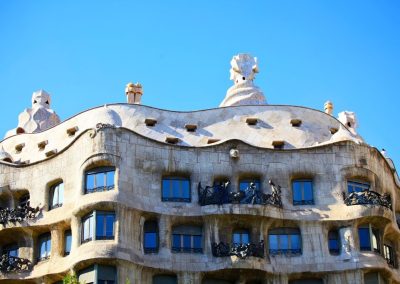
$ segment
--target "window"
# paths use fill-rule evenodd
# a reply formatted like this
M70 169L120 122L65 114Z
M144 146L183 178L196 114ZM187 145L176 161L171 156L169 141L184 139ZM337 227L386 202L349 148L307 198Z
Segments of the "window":
M392 244L388 243L387 243L385 244L384 245L384 257L389 265L393 267L397 266L396 265L395 260L395 251Z
M38 250L39 252L38 261L44 260L50 258L51 248L51 235L50 233L46 233L39 236L39 243Z
M178 226L173 229L172 236L172 252L198 253L202 253L202 228L197 226Z
M50 188L50 192L49 197L50 198L49 203L49 210L60 207L63 205L64 197L64 185L62 182L55 185L54 185Z
M19 206L22 207L29 206L30 198L29 192L28 194L24 194L23 196L19 198Z
M314 204L312 180L295 180L292 182L293 198L293 205L310 205Z
M339 234L338 230L330 230L328 234L328 240L329 252L332 254L339 254L340 252L340 241Z
M117 273L116 272L116 268L113 266L95 264L91 266L78 272L78 280L80 283L84 283L91 284L89 283L106 284L113 284L117 283L116 277Z
M311 278L309 279L301 279L291 280L290 279L289 284L322 284L324 283L322 279L315 278Z
M364 284L387 284L387 280L381 276L378 272L372 272L364 274Z
M236 230L233 232L232 239L232 240L235 245L244 244L249 244L250 242L250 238L248 230Z
M269 252L271 255L284 254L301 254L301 239L300 230L296 228L278 228L270 230L269 235Z
M110 240L114 239L115 231L114 233L115 214L114 212L98 211L94 211L82 219L82 231L81 242L84 243L93 240L93 235L96 231L95 240ZM96 222L93 221L96 220Z
M158 231L158 225L156 221L146 221L144 225L144 243L143 245L145 254L146 253L153 253L158 251L158 244L159 240Z
M256 179L243 179L245 180L240 180L239 185L239 190L241 191L245 191L249 188L251 183L254 183L256 187L256 190L260 190L261 188L260 180Z
M153 275L152 283L155 284L176 284L178 283L177 278L175 275L155 275L154 277Z
M190 202L191 200L190 180L186 178L174 177L166 177L162 179L162 201L171 201L186 202Z
M359 227L358 231L359 235L360 250L363 251L373 251L379 253L380 253L380 233L378 229L374 228L369 224L364 226Z
M114 185L115 167L99 167L85 172L86 179L85 194L90 193L97 192L106 191L114 189Z
M17 244L10 244L12 245L8 245L3 248L2 253L4 255L6 255L10 257L18 257L18 251L19 249Z
M348 191L349 194L355 192L369 191L370 187L370 184L366 182L351 181L347 181L347 185Z
M71 251L72 237L72 235L71 230L66 230L64 234L64 255L69 255Z

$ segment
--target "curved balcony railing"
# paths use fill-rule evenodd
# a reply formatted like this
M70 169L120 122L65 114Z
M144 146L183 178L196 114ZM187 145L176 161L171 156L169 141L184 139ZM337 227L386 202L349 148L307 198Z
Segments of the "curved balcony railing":
M246 244L230 244L222 242L212 244L212 252L213 256L217 257L221 257L236 256L240 258L244 259L250 256L264 258L264 241L261 241L257 244L250 243Z
M29 271L32 267L32 263L27 259L11 256L5 254L0 257L0 272L5 273L20 272Z
M346 196L345 192L342 193L344 202L347 206L358 205L369 205L382 206L391 210L392 210L392 203L390 195L386 193L382 194L382 195L374 191L363 191L359 192L353 192Z
M258 189L254 183L250 183L250 185L244 191L234 192L229 190L229 186L230 182L228 181L222 184L211 186L202 187L201 183L198 185L199 203L202 206L216 204L214 205L219 205L231 203L238 204L249 204L272 205L276 207L282 208L281 191L280 186L275 185L270 179L269 183L271 187L271 194L264 194Z
M29 202L23 206L19 206L15 209L5 208L0 209L0 224L4 225L10 222L12 223L21 222L28 219L34 219L38 217L40 211L40 207L33 208L29 206Z

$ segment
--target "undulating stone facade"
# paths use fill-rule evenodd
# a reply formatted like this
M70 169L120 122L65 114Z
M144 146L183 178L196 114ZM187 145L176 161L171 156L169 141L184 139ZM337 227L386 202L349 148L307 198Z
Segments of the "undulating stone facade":
M56 283L69 273L77 274L80 281L88 283L266 283L270 284L329 283L400 283L398 256L400 230L396 218L400 209L399 194L400 184L393 163L385 154L366 144L356 132L354 114L343 113L340 121L333 117L331 106L327 113L302 107L266 105L263 96L260 102L248 105L244 99L220 108L191 112L166 111L141 105L142 86L130 84L127 88L128 104L114 104L91 109L41 132L25 130L0 142L0 283Z

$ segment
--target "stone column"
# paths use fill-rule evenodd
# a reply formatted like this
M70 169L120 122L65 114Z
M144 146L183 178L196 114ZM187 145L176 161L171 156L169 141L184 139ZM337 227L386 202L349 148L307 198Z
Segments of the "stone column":
M201 273L199 272L180 272L178 276L178 284L201 284Z
M159 244L160 254L165 253L170 254L171 234L171 224L170 217L166 215L162 215L160 216L159 225Z
M80 218L76 217L77 216L72 216L71 219L71 229L72 239L71 248L71 252L75 250L79 247L81 237L81 232L80 225L81 223Z
M358 261L357 253L354 240L353 233L353 228L351 227L344 227L339 230L340 242L342 247L340 257L343 261Z
M54 225L50 227L51 231L51 250L50 257L52 258L56 257L60 257L62 256L64 240L63 242L63 233L62 228L58 225Z

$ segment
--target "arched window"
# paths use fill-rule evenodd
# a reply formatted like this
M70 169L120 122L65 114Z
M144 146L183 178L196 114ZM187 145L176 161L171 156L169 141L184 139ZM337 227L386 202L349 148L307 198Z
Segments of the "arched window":
M181 226L177 226L173 228L172 235L172 252L198 253L203 253L202 244L202 227L196 226L183 225Z
M146 221L144 225L144 241L143 245L145 254L146 253L153 253L158 252L159 242L159 237L158 226L157 221Z
M49 198L49 210L60 207L63 205L64 199L64 186L63 182L60 182L50 187Z
M153 275L152 283L155 284L176 284L178 283L176 275L155 275L154 277Z
M347 183L348 192L349 194L354 192L358 192L369 191L370 189L370 184L367 182L360 181L356 181L348 180Z
M242 244L249 244L250 242L250 236L249 231L244 229L239 229L241 230L235 230L232 235L232 240L233 244L237 245Z
M17 200L19 201L18 205L21 207L29 206L30 201L30 197L29 193L27 193L23 195Z
M81 242L84 243L93 240L110 240L114 239L115 233L115 212L111 211L94 211L82 218L82 229Z
M397 267L395 250L393 245L391 241L386 240L383 247L384 248L383 253L384 251L384 257L386 260L389 266L393 267Z
M50 233L46 233L41 235L40 234L38 241L38 261L44 260L50 258L51 250L51 235Z
M277 228L269 231L269 254L274 255L280 254L297 255L302 253L301 248L301 234L299 228Z
M293 201L293 205L312 205L314 204L313 193L313 184L312 180L308 179L297 179L299 180L294 180L292 181Z
M71 251L72 239L72 235L71 230L68 230L64 232L64 255L69 255Z
M332 230L330 230L328 234L328 240L329 252L332 254L339 254L340 252L340 241L339 234L338 230L334 229Z
M98 167L93 169L92 169L85 172L85 194L89 193L106 191L114 189L115 185L115 167Z
M19 248L17 244L15 243L3 247L2 251L2 255L6 255L10 257L18 257L19 253Z
M367 224L369 225L364 225L359 227L358 230L359 236L360 250L363 251L373 251L379 253L380 253L381 250L380 233L379 229L372 227L371 224Z

